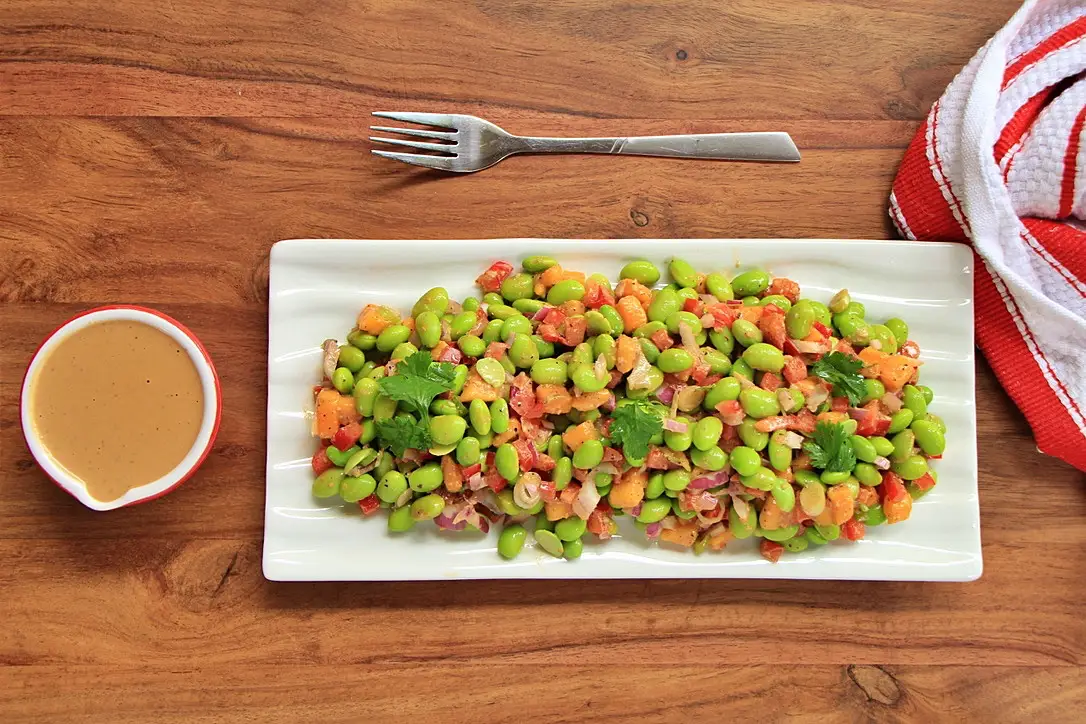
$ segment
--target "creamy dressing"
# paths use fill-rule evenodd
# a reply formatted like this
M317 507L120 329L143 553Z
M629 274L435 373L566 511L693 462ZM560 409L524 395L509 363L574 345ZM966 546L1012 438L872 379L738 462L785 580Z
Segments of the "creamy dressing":
M47 356L31 384L31 410L37 434L53 460L82 482L93 497L105 503L118 499L131 489L155 481L177 466L193 446L200 428L204 406L203 391L197 368L185 350L171 337L155 328L137 321L103 321L80 329L61 341Z

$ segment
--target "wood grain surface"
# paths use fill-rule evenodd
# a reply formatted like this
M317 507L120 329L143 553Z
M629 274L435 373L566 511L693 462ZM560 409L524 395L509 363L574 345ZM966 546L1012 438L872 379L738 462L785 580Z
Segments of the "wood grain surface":
M970 56L1015 11L1017 0L747 0L543 1L511 0L5 0L0 15L0 561L0 722L453 721L694 721L728 714L738 721L1082 721L1086 695L1086 488L1081 474L1037 452L1026 427L982 360L978 365L978 413L984 576L972 584L671 581L274 585L261 577L268 248L281 238L706 237L889 238L885 197L903 151L931 103ZM106 302L140 302L177 316L204 340L222 375L225 414L217 445L199 475L165 499L114 513L92 514L49 483L32 463L18 424L19 385L39 340L74 312ZM447 178L372 158L366 138L373 109L478 112L518 133L596 135L768 129L790 131L805 157L794 167L588 157L517 158L470 178Z

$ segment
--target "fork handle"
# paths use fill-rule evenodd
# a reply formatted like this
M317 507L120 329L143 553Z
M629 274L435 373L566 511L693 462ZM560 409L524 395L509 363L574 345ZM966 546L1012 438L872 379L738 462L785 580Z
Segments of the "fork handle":
M521 153L586 153L752 161L799 162L800 154L789 135L783 132L748 132L736 133L600 138L566 138L518 137L524 144Z

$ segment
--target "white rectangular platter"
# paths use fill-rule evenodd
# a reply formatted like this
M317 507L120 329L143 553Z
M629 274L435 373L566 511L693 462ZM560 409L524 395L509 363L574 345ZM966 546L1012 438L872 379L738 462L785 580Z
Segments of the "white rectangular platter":
M505 239L478 241L291 240L277 243L271 251L270 275L266 503L263 571L270 580L437 580L491 578L746 578L962 581L977 579L982 569L978 506L974 371L972 254L965 246L937 243L800 240L565 240ZM607 274L614 282L623 263L645 257L664 268L667 259L679 255L700 270L729 273L757 266L799 282L805 296L825 301L841 287L866 306L868 319L905 318L922 350L922 381L936 391L931 410L946 421L948 446L938 466L939 484L914 506L911 518L903 523L869 528L864 540L852 544L840 541L769 563L758 555L756 540L734 541L723 551L696 556L689 551L646 543L633 527L621 527L621 535L603 544L586 544L583 556L574 562L555 558L530 546L514 561L505 561L496 554L496 535L441 533L432 525L421 525L408 534L387 534L384 512L364 519L357 507L312 497L310 460L315 448L306 411L312 407L312 386L320 382L321 342L328 337L344 340L365 303L389 304L405 312L426 289L444 285L455 299L479 294L472 281L492 262L502 258L515 264L532 254L550 254L567 268Z

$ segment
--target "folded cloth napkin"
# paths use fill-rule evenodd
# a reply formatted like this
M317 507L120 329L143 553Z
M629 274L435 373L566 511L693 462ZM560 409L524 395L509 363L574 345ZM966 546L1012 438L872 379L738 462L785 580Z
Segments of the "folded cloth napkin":
M977 342L1001 382L1031 424L1039 449L1086 471L1086 227L1080 223L1086 216L1086 0L1028 0L1003 28L969 62L935 104L906 152L890 197L890 215L899 232L908 239L970 242L977 258L975 284Z

